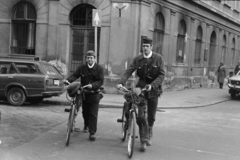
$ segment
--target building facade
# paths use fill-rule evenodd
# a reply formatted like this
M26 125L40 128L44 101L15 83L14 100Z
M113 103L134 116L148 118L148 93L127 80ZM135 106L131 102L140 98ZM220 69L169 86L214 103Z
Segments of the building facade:
M223 62L227 68L228 75L232 74L235 66L240 59L240 1L216 0L109 0L9 0L0 2L0 57L19 58L28 58L39 57L43 60L51 62L55 61L56 66L63 69L62 70L66 77L71 74L79 65L85 61L84 56L87 50L94 50L95 42L95 29L92 25L93 16L92 9L100 10L102 14L100 18L101 26L96 29L97 33L97 60L105 69L105 87L108 93L112 93L116 92L115 86L124 70L126 69L136 55L140 54L141 50L141 39L145 36L153 39L154 51L162 55L164 60L166 74L166 78L163 87L166 90L171 90L177 87L191 88L194 87L209 86L209 84L216 83L216 72L220 62ZM134 84L137 79L134 74L128 83L130 85Z

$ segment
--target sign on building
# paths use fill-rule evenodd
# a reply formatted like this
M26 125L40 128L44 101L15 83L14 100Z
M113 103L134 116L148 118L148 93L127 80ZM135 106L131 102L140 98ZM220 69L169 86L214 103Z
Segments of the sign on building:
M92 25L95 27L101 27L102 19L102 11L100 10L93 9L92 12L93 12L92 19Z

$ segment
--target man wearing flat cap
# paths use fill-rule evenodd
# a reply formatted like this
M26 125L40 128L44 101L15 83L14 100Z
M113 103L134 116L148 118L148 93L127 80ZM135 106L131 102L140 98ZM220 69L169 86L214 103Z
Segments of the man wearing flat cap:
M102 98L102 95L98 92L104 81L104 72L103 67L96 63L96 57L94 51L91 50L86 52L86 63L79 66L75 72L69 77L65 80L70 83L71 83L77 79L80 78L81 84L83 86L88 86L84 89L89 90L89 92L85 92L85 98L82 103L82 112L84 120L84 132L89 132L89 140L93 141L96 139L95 134L97 130L97 125L98 111L100 99Z
M140 87L142 89L146 87L148 92L145 96L145 105L147 105L147 121L146 125L142 125L138 123L139 127L140 136L141 144L140 151L145 151L146 150L146 146L150 146L151 145L151 141L149 140L152 138L153 132L152 134L153 128L158 102L158 97L162 94L162 90L161 86L164 80L165 74L164 67L164 63L161 55L153 52L152 49L152 40L146 37L145 37L142 42L142 47L143 53L135 57L129 67L124 73L122 77L117 85L117 88L121 88L132 74L135 70L139 80L136 86L136 87Z

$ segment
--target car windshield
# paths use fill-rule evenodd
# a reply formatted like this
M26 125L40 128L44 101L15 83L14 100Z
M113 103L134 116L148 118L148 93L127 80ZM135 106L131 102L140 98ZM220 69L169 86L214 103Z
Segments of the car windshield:
M58 70L53 66L50 64L42 64L44 71L49 75L59 75L60 74Z

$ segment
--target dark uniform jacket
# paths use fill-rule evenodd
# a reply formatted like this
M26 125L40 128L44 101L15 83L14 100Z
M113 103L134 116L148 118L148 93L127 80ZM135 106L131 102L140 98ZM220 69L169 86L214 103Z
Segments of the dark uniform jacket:
M144 58L142 54L134 58L133 62L131 63L129 67L125 72L122 77L120 81L121 85L122 83L123 85L136 69L136 73L139 78L138 85L137 83L136 87L144 88L147 84L150 84L152 87L151 91L149 93L148 98L159 96L162 92L161 86L164 80L165 74L164 68L164 64L162 58L162 56L158 54L153 52L151 57L147 59L148 58Z
M104 72L103 67L96 63L95 63L93 67L94 68L89 68L87 64L82 65L78 67L76 71L69 77L66 79L71 83L77 79L80 78L81 84L83 86L90 84L92 84L92 89L89 90L96 91L97 94L97 90L103 85L104 79ZM86 95L86 99L95 99L95 96L93 95L89 96L87 97Z

